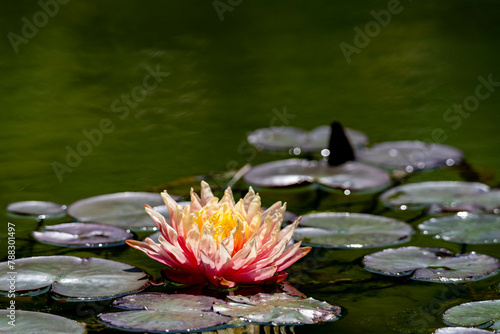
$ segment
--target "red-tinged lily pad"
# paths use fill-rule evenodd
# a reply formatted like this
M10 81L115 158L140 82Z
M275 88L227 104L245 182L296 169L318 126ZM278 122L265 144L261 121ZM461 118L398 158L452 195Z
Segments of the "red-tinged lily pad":
M500 330L500 300L484 300L486 301L470 302L458 305L447 310L443 315L444 322L453 326L472 326L496 330Z
M42 256L38 257L24 258L0 263L0 291L5 294L10 290L9 279L15 271L15 289L18 294L34 294L51 289L57 299L72 301L88 301L109 299L141 291L149 285L147 274L135 267L124 263L97 258L83 258L68 256Z
M249 322L266 325L292 325L311 324L321 322L338 320L341 310L339 306L329 304L323 301L319 301L312 298L303 298L295 296L291 296L283 293L279 294L271 294L259 293L250 297L240 296L228 296L229 302L225 303L215 303L212 310L221 314L233 317L237 317Z
M33 232L33 237L40 242L63 247L84 248L103 248L124 245L126 240L132 238L133 234L128 230L118 227L110 225L87 223L67 223L65 224L53 225L44 227L42 231L37 231Z
M491 244L500 243L500 216L487 214L473 214L461 212L456 215L430 219L421 223L418 227L424 234L433 235L437 238L453 242L471 244Z
M174 332L187 332L202 331L219 328L233 319L210 311L214 303L224 303L223 301L212 297L204 296L197 296L182 294L175 294L171 295L163 293L145 293L143 294L130 295L119 299L114 302L114 306L132 311L99 314L99 318L104 324L110 327L128 331L136 331L157 333Z
M52 202L38 201L24 201L20 202L11 203L7 206L7 210L11 216L34 219L54 219L64 217L66 214L66 207L67 206Z
M272 188L277 189L297 187L312 187L319 186L326 190L346 190L358 192L373 192L378 191L387 187L391 180L388 173L380 169L355 162L348 162L334 167L322 162L297 159L289 159L262 164L254 167L249 172L245 174L244 179L250 185L263 188Z
M487 193L490 189L487 185L481 183L446 181L429 181L431 182L412 183L399 186L391 189L385 192L380 196L380 200L388 207L402 210L427 208L434 213L441 212L476 211L478 207L474 204L474 199Z
M249 134L247 138L250 144L263 151L287 151L292 150L292 154L298 155L302 152L319 152L324 149L328 148L329 141L331 130L330 126L319 126L309 132L295 127L274 127L258 129ZM349 141L354 148L365 146L368 142L367 136L362 132L352 129L346 128L345 133Z
M84 325L75 321L61 316L45 313L20 310L13 310L15 311L5 310L0 310L0 333L16 333L20 334L39 333L62 334L82 334L87 333Z
M433 332L435 334L486 334L490 334L494 332L475 328L455 327L443 327L445 328L440 328Z
M326 213L315 213L302 216L300 227L296 228L293 235L293 239L297 241L302 240L304 244L312 246L334 248L354 248L377 247L392 245L407 242L413 233L413 228L409 224L395 219L367 214L347 213L330 212Z
M455 165L463 160L463 154L459 149L446 145L433 143L431 144L418 141L398 141L394 142L386 142L373 145L373 147L357 152L356 156L360 161L380 167L390 169L402 169L409 173L422 170Z
M80 222L89 222L117 226L135 231L154 230L158 229L155 223L144 210L144 205L147 204L163 214L168 216L162 197L159 193L133 192L123 192L92 197L75 202L68 207L68 214L76 219ZM179 198L174 196L174 200Z
M500 262L495 258L474 252L470 253L454 255L446 249L415 247L403 247L399 248L388 249L365 256L363 260L366 269L373 272L390 276L411 276L412 279L431 282L454 283L484 279L498 273L500 266Z

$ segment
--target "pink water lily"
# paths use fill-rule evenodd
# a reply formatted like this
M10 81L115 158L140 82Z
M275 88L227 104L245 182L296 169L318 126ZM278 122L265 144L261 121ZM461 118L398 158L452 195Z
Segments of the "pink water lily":
M281 228L286 206L278 202L262 212L260 196L250 188L245 197L236 203L232 193L231 188L227 188L223 197L220 201L213 194L208 184L202 180L200 197L191 188L191 204L184 207L177 204L165 190L162 194L170 215L170 223L160 214L147 205L145 209L156 223L160 231L159 244L148 238L143 242L132 240L127 240L128 245L145 252L148 256L167 266L163 271L168 278L174 281L187 284L196 284L207 282L215 286L227 288L234 287L239 284L247 285L279 283L287 277L285 269L304 256L310 251L310 247L300 247L300 242L289 245L293 232L299 222L298 220L281 230Z

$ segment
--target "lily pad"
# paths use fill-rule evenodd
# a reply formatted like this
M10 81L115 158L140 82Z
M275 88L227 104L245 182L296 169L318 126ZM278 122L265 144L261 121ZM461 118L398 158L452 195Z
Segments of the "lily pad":
M68 214L76 219L80 222L90 222L103 224L117 226L135 231L154 230L158 229L155 223L149 216L143 207L146 203L161 213L168 216L164 201L159 193L133 192L124 192L97 196L85 199L75 202L68 207ZM179 198L174 196L174 200Z
M38 201L23 201L21 202L10 203L7 207L7 211L13 216L33 219L54 219L64 217L66 214L66 207L67 206L52 202Z
M309 132L299 128L293 127L274 127L258 129L250 133L247 138L250 144L263 151L287 151L295 149L292 153L297 155L303 152L319 152L328 147L329 140L331 131L329 126L319 126ZM345 130L347 138L353 147L360 147L365 146L368 142L367 136L363 132L347 128Z
M463 160L463 154L459 149L446 145L416 141L397 141L395 142L386 142L373 145L373 147L357 152L357 159L366 163L389 169L402 169L409 173L422 170L455 165Z
M374 192L386 188L391 181L388 173L377 168L354 162L348 162L339 166L333 167L321 162L298 159L288 159L263 164L253 167L249 172L245 174L244 179L247 183L257 187L278 189L282 188L301 187L309 187L320 186L327 190L332 190L336 189L363 192Z
M434 332L432 333L437 334L486 334L490 334L494 332L475 328L455 327L446 327L444 328L440 328Z
M470 244L489 244L500 243L500 216L496 215L480 214L473 214L461 212L456 215L437 218L432 218L420 224L418 227L424 234L435 235L436 238L440 238L447 241Z
M321 322L337 320L340 315L340 307L310 298L305 299L300 297L287 295L283 293L279 294L271 294L259 293L250 297L240 296L228 296L229 302L221 304L219 303L214 304L213 310L221 314L233 317L238 317L246 321L259 324L270 325L290 325L311 324Z
M366 214L349 213L327 212L329 213L320 213L310 214L302 216L300 227L295 229L293 239L297 241L302 240L305 245L335 248L353 248L378 247L392 245L407 242L413 233L413 228L407 223L394 219L378 216Z
M87 332L84 325L75 321L61 316L45 313L20 310L16 310L13 312L16 317L12 318L8 317L13 313L9 310L0 310L0 333L17 333L21 334L34 333L69 334L83 334Z
M212 297L204 296L197 296L182 294L177 294L171 295L163 293L146 293L142 294L130 295L115 301L113 306L134 311L111 313L106 313L99 315L100 320L105 324L110 327L131 331L154 332L188 332L212 329L225 324L233 319L210 311L215 302L224 303L223 301Z
M446 181L412 183L399 186L391 189L383 193L379 198L385 206L401 210L429 208L433 212L450 212L467 211L474 208L471 202L473 198L487 193L490 188L486 185L481 183Z
M470 253L454 255L446 249L415 247L401 247L403 248L388 249L365 256L363 262L367 270L377 273L392 276L411 276L412 279L432 282L453 283L478 280L489 277L498 273L500 266L500 262L495 258L474 252Z
M448 309L443 315L443 319L447 324L455 326L475 326L483 328L487 327L496 330L500 330L500 300L484 300L486 301L471 302L465 303Z
M37 231L33 232L33 237L43 243L64 247L87 248L101 248L117 246L125 244L125 240L132 238L133 234L127 230L119 227L109 225L88 223L68 223L64 224L54 225L44 227L42 231Z
M42 256L21 259L0 263L0 291L7 293L9 289L9 278L14 275L11 271L15 271L15 287L17 293L38 293L40 289L44 292L49 289L56 294L56 298L71 301L86 301L110 299L140 291L146 288L149 283L147 275L139 269L124 263L97 258L83 258L68 256ZM10 267L14 261L14 269Z

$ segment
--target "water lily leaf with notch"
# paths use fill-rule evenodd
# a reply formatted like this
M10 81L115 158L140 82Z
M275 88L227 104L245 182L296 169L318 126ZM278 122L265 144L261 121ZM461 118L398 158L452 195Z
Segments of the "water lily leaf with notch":
M36 290L51 288L52 292L56 294L55 298L69 301L88 301L109 299L140 291L147 287L149 283L146 273L133 266L119 262L97 258L83 258L68 256L42 256L15 260L16 282L16 292L21 293L39 292ZM9 289L8 279L9 275L8 262L1 262L0 267L0 291L6 293Z
M68 207L68 214L76 219L80 222L91 222L122 227L133 231L156 230L157 227L155 223L149 216L144 209L144 205L147 204L154 208L168 218L168 212L165 207L163 199L159 193L135 192L123 192L92 197L75 202ZM172 196L175 200L180 199L176 196Z
M472 214L462 212L456 215L437 218L432 218L422 223L417 227L425 234L433 235L444 240L458 243L477 244L487 244L500 243L500 216L496 215L480 214Z
M358 152L356 156L360 161L380 167L391 169L402 169L410 173L416 171L454 165L463 160L463 154L459 149L446 145L416 141L398 141L394 142L387 142L376 144L371 147Z
M299 159L288 159L286 160L276 161L262 164L254 167L244 175L244 180L249 184L258 187L275 189L297 187L320 186L326 190L347 190L359 192L374 192L386 188L391 181L388 173L380 169L355 162L348 162L338 166L332 167L322 162Z
M486 334L490 334L494 332L475 328L455 327L446 327L444 328L440 328L433 332L435 334Z
M109 327L130 331L161 332L188 332L218 328L232 320L232 318L215 313L211 311L213 303L224 303L223 301L212 297L181 294L170 295L165 293L145 293L126 296L115 301L114 306L132 311L110 313L106 313L99 315L100 320Z
M11 312L8 310L0 310L0 333L17 333L21 334L34 333L68 334L83 334L87 332L84 325L73 320L60 316L46 313L20 310L15 310L15 326L10 325L8 322L12 320L8 316Z
M24 201L20 202L11 203L6 207L9 214L16 217L34 219L54 219L64 217L66 214L66 206L58 203L41 201Z
M407 276L412 275L412 279L424 281L447 283L453 283L478 280L494 275L499 272L500 262L495 258L474 252L470 253L453 255L452 253L445 249L417 247L402 247L400 248L388 249L365 256L363 262L367 270L377 273L392 276Z
M409 224L395 219L367 214L329 212L327 213L321 213L309 214L302 216L300 227L295 229L293 237L296 241L302 240L305 245L336 248L351 248L378 247L392 245L407 242L413 233L413 228Z
M287 295L283 293L279 294L271 294L259 293L250 297L240 296L228 296L229 302L221 304L216 302L213 307L214 311L227 316L238 317L249 322L268 325L290 325L311 324L321 322L337 320L340 315L340 307L310 298L305 299L300 297Z
M53 225L44 227L42 231L37 231L33 232L33 237L37 240L43 243L64 247L85 248L101 248L117 246L125 244L125 240L132 238L134 235L127 230L116 226L100 224L86 223L67 223L65 224Z
M455 326L475 326L485 328L487 327L496 330L500 330L500 300L484 300L486 301L471 302L465 303L448 309L443 315L443 319L447 324Z
M456 212L457 211L466 211L475 209L471 203L471 199L486 193L491 189L486 185L481 183L467 182L443 181L429 181L431 182L412 183L399 186L391 189L383 193L379 198L385 206L402 210L413 209L431 208L433 212L448 211Z

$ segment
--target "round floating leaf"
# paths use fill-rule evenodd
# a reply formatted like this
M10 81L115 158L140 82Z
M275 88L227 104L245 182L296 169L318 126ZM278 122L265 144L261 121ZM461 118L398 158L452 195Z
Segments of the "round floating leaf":
M340 314L340 307L310 298L305 299L300 297L292 296L283 293L279 294L271 294L259 293L250 297L240 296L228 296L230 302L222 304L214 304L213 310L221 314L234 317L239 317L247 321L260 324L281 325L288 325L311 324L320 322L337 320Z
M496 215L478 214L472 214L462 212L456 215L437 218L433 218L422 223L418 227L425 234L433 235L444 240L454 242L472 244L485 244L500 243L500 216Z
M66 215L66 206L57 203L41 201L24 201L12 203L7 206L7 211L11 214L16 216L20 216L33 219L53 219L62 217Z
M110 225L86 223L69 223L44 227L42 231L37 231L33 232L33 237L43 243L65 247L88 248L98 248L118 246L125 244L125 240L132 238L133 234L122 228Z
M426 281L448 283L452 283L477 280L491 276L497 273L500 266L500 262L495 258L474 252L465 254L458 254L454 256L449 251L445 249L414 247L401 247L403 248L388 249L365 256L363 262L367 270L378 273L391 276L407 276L412 275L411 279Z
M28 311L18 310L14 310L15 318L11 318L8 316L12 314L10 310L0 310L0 333L17 333L21 334L36 333L67 334L83 334L87 332L85 326L73 320L64 317L46 313ZM13 323L14 325L9 324L9 322Z
M469 302L453 307L447 310L443 315L443 320L448 324L456 326L479 326L483 328L487 327L496 330L500 330L500 300L485 300L487 301Z
M186 332L209 329L224 324L233 319L210 311L214 302L225 303L222 301L213 297L179 294L171 295L163 293L146 293L142 294L130 295L119 299L114 302L114 306L125 309L131 309L137 311L132 311L113 313L107 313L99 315L99 318L108 326L125 330L136 331L159 332Z
M388 142L376 144L371 148L368 148L361 151L357 152L357 159L363 162L390 169L402 169L410 173L415 171L440 167L445 166L452 166L463 160L463 153L459 150L453 147L445 145L432 143L432 144L416 141L398 141L394 142Z
M123 192L98 196L85 199L75 202L68 207L68 214L81 222L91 222L122 227L135 231L140 230L155 230L157 227L155 223L149 216L144 209L144 205L147 204L163 214L169 216L165 208L164 201L159 193L131 192Z
M473 328L457 327L446 327L444 328L440 328L434 332L432 333L437 334L486 334L490 334L493 332L480 329Z
M390 182L390 177L386 172L374 167L369 166L354 162L348 162L339 166L333 167L321 162L298 159L289 159L262 164L254 167L244 176L245 181L250 184L258 187L269 188L280 188L319 185L328 190L335 189L369 192L380 190L388 186Z
M296 241L302 240L306 245L336 248L350 248L377 247L397 244L409 241L410 237L413 232L413 228L407 223L394 219L378 216L366 214L346 213L328 212L330 213L316 213L303 216L300 225L301 227L295 229L293 237Z
M14 261L14 269L10 269L8 261L0 263L0 291L6 292L10 289L8 280L12 274L8 272L16 271L16 292L25 293L39 289L50 287L58 298L70 301L109 299L143 290L148 284L147 274L137 268L124 263L97 258L83 258L68 256L44 256L19 259Z
M404 210L409 209L421 209L427 207L432 207L433 211L466 211L471 208L470 199L476 196L489 192L489 186L480 183L464 182L442 181L434 182L430 182L412 183L399 186L391 189L385 192L380 196L380 200L388 207Z
M291 127L274 127L258 129L249 134L247 138L250 144L261 150L268 151L287 151L291 149L298 148L299 152L318 152L328 147L331 130L329 126L320 126L308 132L302 129ZM358 147L365 146L368 141L367 136L362 132L355 130L346 128L345 133L349 141L353 147Z

